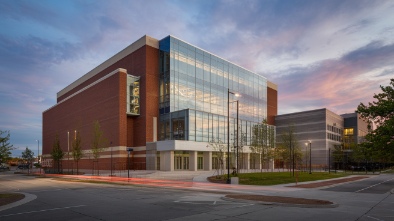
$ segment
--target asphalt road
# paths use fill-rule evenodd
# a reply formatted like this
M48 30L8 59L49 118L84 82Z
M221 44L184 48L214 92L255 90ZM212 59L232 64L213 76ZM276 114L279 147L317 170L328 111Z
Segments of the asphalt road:
M394 189L394 178L392 175L384 174L383 174L378 176L374 176L368 179L362 180L355 182L344 184L330 188L325 189L326 191L345 192L365 193L382 194L389 192Z
M321 221L330 220L358 220L362 221L375 220L394 220L394 194L387 193L383 194L368 194L326 191L311 189L300 189L288 188L283 191L265 191L264 194L298 197L327 200L335 202L337 206L330 208L308 208L296 206L289 206L267 205L249 201L231 201L223 199L226 193L221 193L219 188L214 192L208 192L191 188L187 190L175 188L146 187L104 184L95 184L58 181L47 178L39 178L9 173L0 173L0 191L11 191L27 193L30 201L12 208L0 211L0 221L17 220L140 220L264 220L317 220ZM262 194L258 189L249 189L248 193Z

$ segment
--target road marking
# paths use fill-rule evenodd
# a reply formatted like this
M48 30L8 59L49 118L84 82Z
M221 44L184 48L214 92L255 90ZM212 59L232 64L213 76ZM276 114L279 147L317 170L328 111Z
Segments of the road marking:
M394 178L387 180L379 183L377 184L372 185L368 187L355 191L356 192L360 192L373 187L384 183L390 181L394 179Z
M243 203L231 202L221 201L219 202L215 201L213 202L215 203L211 204L210 201L172 201L175 203L192 204L201 205L240 205L237 207L241 207L255 205L253 204Z
M384 220L379 219L375 217L369 216L365 216L367 217L375 220L384 221Z
M74 208L83 207L87 205L76 205L78 206L73 206L58 208L48 209L44 210L32 211L19 213L11 214L4 215L0 216L1 217L5 217L19 215L25 214L36 213L50 211L58 210L63 209L67 209Z

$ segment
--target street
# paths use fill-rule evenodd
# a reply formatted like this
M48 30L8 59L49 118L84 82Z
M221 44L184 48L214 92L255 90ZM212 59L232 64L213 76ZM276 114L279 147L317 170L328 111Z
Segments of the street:
M284 220L360 220L364 221L371 220L394 220L394 212L393 208L394 198L390 192L380 193L342 192L313 189L301 189L284 187L266 188L248 187L223 190L220 185L212 186L196 186L182 189L175 187L149 187L128 185L100 184L58 181L51 178L39 178L19 174L5 173L0 173L0 184L1 192L22 192L28 194L25 200L31 200L23 204L4 210L0 207L0 220L4 221L11 220L136 220ZM287 196L326 200L334 202L336 206L319 208L297 206L271 205L253 201L233 201L223 198L228 192ZM363 181L394 179L394 175L381 175Z

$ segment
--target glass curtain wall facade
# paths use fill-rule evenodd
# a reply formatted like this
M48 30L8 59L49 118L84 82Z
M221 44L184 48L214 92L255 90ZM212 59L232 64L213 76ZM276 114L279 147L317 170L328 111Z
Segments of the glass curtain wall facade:
M245 137L246 144L250 145L252 134L252 128L267 118L267 80L263 77L182 41L172 36L168 36L159 42L160 52L160 101L159 140L187 140L201 142L220 141L227 142L227 113L228 89L232 92L240 94L240 98L230 94L230 139L234 142L232 138L236 135L236 116L237 110L235 100L239 100L239 107L238 111L239 117L239 136Z

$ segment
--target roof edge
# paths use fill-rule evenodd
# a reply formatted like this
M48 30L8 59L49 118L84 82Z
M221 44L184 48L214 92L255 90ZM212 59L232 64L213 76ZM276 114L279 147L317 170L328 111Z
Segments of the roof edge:
M150 46L154 48L159 49L159 40L149 36L145 35L139 39L122 50L93 69L72 83L57 93L57 98L61 97L87 80L101 72L123 58L137 50L142 47L146 45Z

